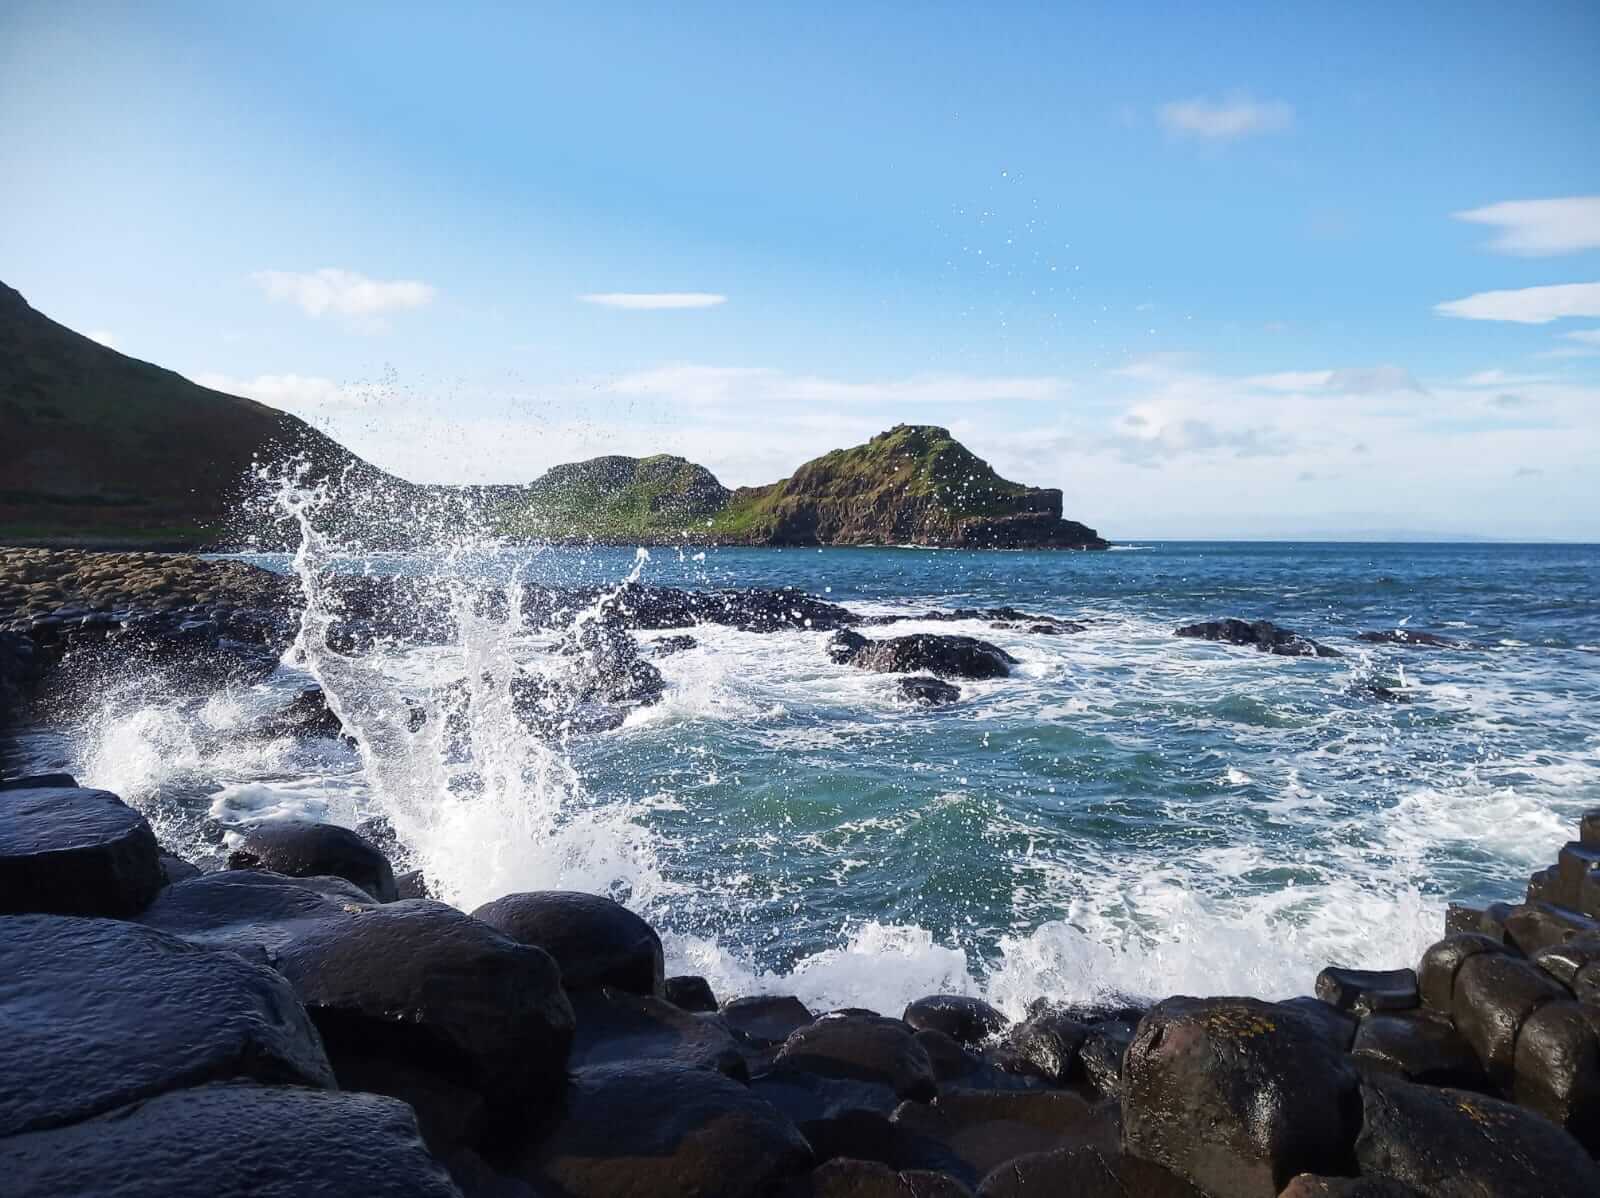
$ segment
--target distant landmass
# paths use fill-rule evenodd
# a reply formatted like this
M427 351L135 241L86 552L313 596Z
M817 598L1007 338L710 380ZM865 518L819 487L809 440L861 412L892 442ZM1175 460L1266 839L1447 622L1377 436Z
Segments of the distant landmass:
M853 448L839 449L802 465L789 478L761 487L726 488L708 469L677 456L605 457L555 467L528 485L458 488L422 486L388 475L294 416L251 400L204 388L171 371L123 355L44 317L12 289L0 283L0 543L188 548L233 545L242 539L240 512L254 464L299 455L312 478L360 499L365 533L393 545L417 534L409 514L420 505L469 505L493 530L512 538L585 543L789 545L905 544L968 548L1105 548L1095 529L1062 517L1062 492L1007 481L940 427L901 425Z

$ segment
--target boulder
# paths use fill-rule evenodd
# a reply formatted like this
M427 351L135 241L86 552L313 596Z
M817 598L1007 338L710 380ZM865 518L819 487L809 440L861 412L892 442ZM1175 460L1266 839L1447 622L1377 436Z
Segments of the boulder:
M340 877L359 887L376 902L395 902L399 897L392 866L383 853L357 833L337 825L304 821L275 821L254 826L242 834L227 858L228 870L263 869L291 877Z
M897 1170L876 1161L840 1158L830 1160L783 1191L782 1198L971 1198L971 1190L953 1178L937 1172L922 1170Z
M1585 812L1580 818L1579 827L1580 833L1579 842L1589 847L1600 847L1600 807Z
M1512 1078L1517 1035L1527 1017L1545 1003L1570 999L1570 992L1545 973L1523 958L1482 952L1464 960L1456 977L1452 1009L1453 1023L1473 1049L1492 1080L1499 1086L1509 1086Z
M1418 970L1419 993L1423 1006L1447 1017L1453 1012L1456 978L1462 964L1472 956L1482 953L1505 954L1508 950L1499 940L1477 932L1463 932L1450 935L1429 947L1424 954Z
M165 884L157 841L146 819L108 791L51 785L43 788L8 789L0 801L0 914L34 912L73 915L130 917L145 907Z
M570 996L576 1019L576 1032L570 1055L571 1068L635 1061L664 1060L717 1071L740 1080L749 1078L746 1062L731 1032L719 1016L689 1013L663 999L609 989L573 991Z
M707 980L703 977L692 975L679 975L665 978L662 994L668 1002L683 1010L699 1013L715 1013L718 1008L717 1000Z
M1439 648L1452 649L1481 648L1481 646L1417 629L1398 628L1389 630L1364 631L1359 633L1357 639L1370 643L1386 644L1412 648Z
M1078 1017L1076 1012L1060 1008L1047 1007L1033 1013L1025 1020L1012 1026L996 1056L1002 1068L1008 1071L1032 1074L1058 1085L1064 1085L1078 1076L1078 1054L1089 1033L1089 1025Z
M1422 1086L1374 1074L1361 1083L1363 1121L1355 1149L1361 1172L1395 1179L1414 1188L1423 1198L1590 1198L1600 1191L1600 1170L1571 1136L1541 1117L1508 1103L1464 1091Z
M1600 936L1600 922L1568 908L1547 902L1534 902L1515 907L1504 920L1505 938L1521 952L1530 956L1545 948L1574 938Z
M936 995L917 1000L908 1005L903 1014L903 1021L914 1029L940 1031L962 1044L977 1044L998 1034L1008 1026L1009 1020L994 1007L980 999L958 995Z
M1593 1155L1600 1156L1600 1034L1600 1007L1558 1000L1539 1007L1525 1019L1515 1041L1512 1095L1517 1102L1569 1131Z
M651 643L652 654L656 659L677 654L698 647L698 642L695 637L685 634L679 634L658 638Z
M983 1180L977 1191L978 1198L1209 1198L1183 1178L1160 1165L1122 1152L1090 1145L1072 1147L1015 1158L998 1167Z
M335 1078L316 1031L286 980L268 968L125 921L29 914L0 919L0 1077L0 1137L74 1122L153 1095L214 1080L246 1078L264 1082L333 1087Z
M991 643L971 637L934 634L918 634L874 641L848 630L834 634L827 647L830 658L837 663L880 673L910 673L925 672L936 675L980 679L1008 676L1017 659Z
M1356 1036L1360 1020L1354 1015L1318 998L1307 996L1301 996L1287 1000L1283 1000L1280 1004L1309 1017L1322 1027L1329 1040L1343 1053L1350 1050Z
M1330 967L1321 971L1316 981L1316 997L1341 1010L1363 1015L1376 1011L1397 1011L1416 1007L1419 1003L1417 976L1413 970L1405 969L1383 971L1361 970Z
M160 856L160 862L165 883L169 885L200 876L202 871L192 863L182 857L163 851Z
M422 1144L413 1112L402 1102L370 1093L346 1093L294 1087L217 1083L163 1094L84 1122L0 1140L0 1173L12 1198L59 1198L66 1195L93 1195L97 1198L437 1198L460 1198L460 1192Z
M854 1109L799 1123L800 1128L820 1163L840 1158L880 1164L891 1169L935 1173L960 1180L964 1185L977 1183L970 1166L939 1139L926 1135L912 1127L893 1122L882 1112Z
M1217 1198L1274 1198L1291 1177L1302 1172L1340 1172L1348 1165L1350 1144L1357 1130L1353 1115L1356 1074L1315 1020L1288 1007L1242 998L1172 998L1157 1004L1141 1022L1126 1057L1123 1082L1124 1147L1129 1152L1164 1165Z
M1117 1097L1122 1094L1126 1055L1136 1033L1137 1021L1114 1019L1104 1019L1091 1024L1077 1055L1078 1069L1082 1079L1098 1094L1107 1097Z
M1265 620L1249 622L1235 618L1198 623L1177 628L1175 636L1202 639L1250 647L1276 655L1304 657L1341 657L1341 652Z
M757 995L733 999L722 1004L721 1014L732 1031L755 1046L779 1046L796 1030L813 1022L816 1017L796 997L784 995Z
M1351 1050L1352 1059L1364 1065L1389 1071L1411 1081L1467 1089L1488 1089L1489 1080L1475 1052L1447 1018L1427 1011L1376 1013L1362 1019Z
M812 1151L796 1127L749 1089L713 1071L660 1062L598 1066L577 1071L557 1118L544 1134L527 1145L513 1171L535 1186L567 1198L766 1198L812 1166Z
M958 687L931 676L914 676L899 679L897 685L898 696L906 701L926 706L944 705L958 701L962 694Z
M894 1124L946 1145L975 1179L980 1179L1005 1162L1020 1156L1071 1146L1093 1144L1115 1151L1118 1135L1114 1112L1096 1109L1080 1096L1064 1091L959 1091L942 1094L930 1103L902 1102L893 1115Z
M774 1060L775 1069L810 1073L823 1077L874 1083L889 1087L899 1098L923 1101L933 1098L938 1088L930 1059L909 1028L900 1021L877 1016L835 1013L823 1017L789 1035Z
M1329 1177L1302 1173L1291 1181L1278 1198L1421 1198L1417 1190L1392 1178L1374 1177Z
M1600 936L1579 936L1539 950L1531 958L1537 965L1570 989L1576 985L1578 975L1585 967L1600 960Z
M79 788L79 784L73 775L66 773L49 773L37 775L21 776L0 781L0 791L61 788L75 789Z
M1559 851L1557 867L1561 904L1589 917L1600 917L1600 846L1575 841L1567 844Z
M664 983L664 956L660 939L647 922L617 902L602 896L566 891L540 891L508 895L478 908L472 915L522 944L535 946L550 954L561 968L563 986L570 992L606 986L642 995L661 995Z

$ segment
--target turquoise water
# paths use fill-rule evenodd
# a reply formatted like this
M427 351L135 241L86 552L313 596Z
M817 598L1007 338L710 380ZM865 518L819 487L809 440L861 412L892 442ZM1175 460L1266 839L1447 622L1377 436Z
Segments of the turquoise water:
M882 549L668 551L507 551L451 561L450 571L491 582L514 573L548 583L617 582L637 567L644 582L692 586L792 585L864 612L1007 604L1085 622L1086 632L1053 638L976 623L926 626L986 637L1022 660L1011 678L962 685L963 700L948 709L914 709L895 700L894 679L831 664L821 634L695 629L699 647L659 661L669 692L618 731L556 746L508 743L520 735L485 714L480 748L465 768L413 744L243 745L227 734L316 675L333 691L393 698L468 673L468 664L539 656L539 639L478 626L451 647L388 647L364 662L288 665L266 686L182 713L136 704L103 713L91 735L48 743L93 779L138 801L175 836L195 836L196 812L229 822L305 814L348 822L386 815L448 898L469 907L510 889L555 886L611 890L663 927L676 968L706 973L726 992L778 987L822 1003L889 1007L931 990L970 989L1015 1009L1037 994L1304 992L1322 964L1405 965L1439 932L1445 903L1508 897L1562 844L1577 813L1600 798L1600 549L1586 546L1150 543L1102 554L992 553ZM1171 636L1177 624L1227 615L1271 619L1341 649L1343 659L1289 659ZM1355 641L1357 631L1404 625L1485 644L1473 651L1410 650ZM431 559L396 557L371 563L383 571L440 570ZM1371 682L1402 690L1408 703L1380 703L1362 690Z

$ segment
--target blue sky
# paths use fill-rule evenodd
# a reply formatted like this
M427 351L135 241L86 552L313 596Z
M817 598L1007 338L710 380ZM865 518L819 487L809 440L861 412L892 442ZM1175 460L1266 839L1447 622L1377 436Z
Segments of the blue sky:
M387 468L427 481L519 481L572 457L667 450L701 460L731 484L771 481L808 457L904 420L947 425L1010 476L1065 489L1068 512L1117 537L1300 534L1389 529L1600 539L1600 8L1593 5L1262 5L1221 16L1188 5L548 6L101 4L12 2L0 9L0 275L49 315L135 355L298 412Z

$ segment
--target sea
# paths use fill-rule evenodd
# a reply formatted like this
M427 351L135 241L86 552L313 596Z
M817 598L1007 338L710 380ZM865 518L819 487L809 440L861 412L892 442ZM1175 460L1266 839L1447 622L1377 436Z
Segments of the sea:
M1243 993L1272 998L1308 993L1323 966L1405 967L1441 934L1447 904L1514 900L1600 798L1600 546L1134 542L1103 552L972 552L910 548L536 549L513 547L353 558L315 537L297 553L248 559L299 576L306 607L300 640L266 683L193 699L115 687L72 724L30 729L21 744L29 766L66 769L140 807L173 850L215 864L239 829L259 821L306 817L353 826L378 818L441 898L467 910L510 891L553 888L608 893L645 915L662 934L670 972L705 975L720 995L791 992L818 1010L855 1005L895 1014L909 999L936 992L979 994L1016 1016L1032 1001ZM1008 605L1083 623L1083 632L1054 637L980 621L896 624L890 631L978 635L1020 659L1009 678L959 682L962 698L949 707L914 707L898 698L896 679L830 662L824 631L745 632L709 624L691 629L696 647L658 660L666 695L613 731L553 740L524 730L504 702L509 675L550 660L551 636L482 613L469 596L510 583L616 586L629 579L688 588L793 586L866 615ZM347 655L326 648L332 569L444 575L461 593L459 628L445 644L385 644ZM1179 624L1226 616L1272 620L1340 650L1338 659L1287 658L1173 635ZM358 741L262 739L245 731L310 685L320 684ZM466 744L408 724L407 710L466 678ZM1426 629L1477 647L1426 650L1359 641L1361 630Z

